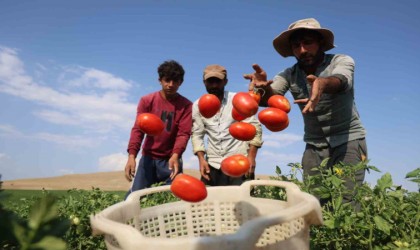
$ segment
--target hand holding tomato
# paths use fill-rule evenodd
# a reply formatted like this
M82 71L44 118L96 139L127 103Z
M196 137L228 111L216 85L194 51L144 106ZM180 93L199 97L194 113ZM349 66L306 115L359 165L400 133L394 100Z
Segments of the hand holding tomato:
M198 107L200 114L206 118L210 118L214 116L219 110L221 105L221 103L219 99L216 95L210 94L203 94L205 95L201 96L198 102Z
M234 177L239 177L245 174L249 171L251 165L248 158L245 156L241 154L237 154L228 157L222 160L221 164L221 168L222 172L229 176Z
M170 189L175 196L185 201L190 202L198 202L204 200L207 196L207 190L205 184L201 181L194 177L186 174L178 174L172 182Z
M147 135L154 136L158 135L162 132L164 128L164 124L162 120L156 115L151 113L140 113L142 114L138 115L136 120L137 124L142 132L146 133Z

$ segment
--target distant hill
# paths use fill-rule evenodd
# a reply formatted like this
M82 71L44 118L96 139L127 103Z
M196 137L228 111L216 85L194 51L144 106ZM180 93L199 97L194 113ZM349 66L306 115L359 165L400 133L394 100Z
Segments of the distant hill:
M77 189L90 190L94 187L106 191L127 191L130 187L131 183L126 180L124 175L124 171L115 171L111 172L102 172L83 174L73 174L54 177L43 178L23 179L3 181L2 189L35 190L39 190L43 189L48 190L62 190ZM188 169L184 169L184 173L199 178L200 174L198 170ZM257 175L257 179L267 179L270 177L263 175Z

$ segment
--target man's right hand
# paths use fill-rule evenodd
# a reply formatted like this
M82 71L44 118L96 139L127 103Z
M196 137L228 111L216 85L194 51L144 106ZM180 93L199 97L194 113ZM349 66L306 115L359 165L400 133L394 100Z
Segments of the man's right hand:
M255 71L254 73L248 74L244 74L243 77L251 81L249 85L249 90L254 90L254 88L260 88L267 89L273 81L271 80L267 80L267 73L257 64L253 64L252 66Z
M135 157L130 155L127 161L125 168L125 176L128 181L131 182L135 175L136 162Z
M201 176L205 179L209 181L210 179L209 172L210 174L210 168L207 161L203 160L204 161L200 161L200 170Z

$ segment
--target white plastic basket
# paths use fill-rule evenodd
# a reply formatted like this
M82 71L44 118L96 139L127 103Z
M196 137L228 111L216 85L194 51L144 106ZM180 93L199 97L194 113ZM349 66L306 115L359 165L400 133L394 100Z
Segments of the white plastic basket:
M318 200L313 196L300 190L297 185L288 182L269 180L255 180L246 182L239 186L207 187L208 195L206 199L197 203L179 201L146 208L140 208L140 198L146 195L170 190L170 186L164 186L146 189L134 192L124 201L111 206L90 218L94 234L104 234L106 244L108 249L136 249L145 250L168 249L190 250L275 249L309 249L309 225L322 225L321 207ZM286 189L287 201L252 197L250 193L253 186L274 186Z

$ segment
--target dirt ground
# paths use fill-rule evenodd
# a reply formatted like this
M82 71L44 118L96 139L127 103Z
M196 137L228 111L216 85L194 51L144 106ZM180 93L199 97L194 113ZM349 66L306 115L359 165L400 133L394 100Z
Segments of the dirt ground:
M48 190L62 190L77 189L90 190L94 187L106 191L127 191L130 187L131 183L126 180L123 171L116 171L112 172L103 172L84 174L76 174L45 178L25 179L3 181L2 189L32 190L39 190L43 189ZM184 173L199 178L199 172L196 170L188 169L184 169ZM257 179L264 179L268 178L267 176L257 175Z

